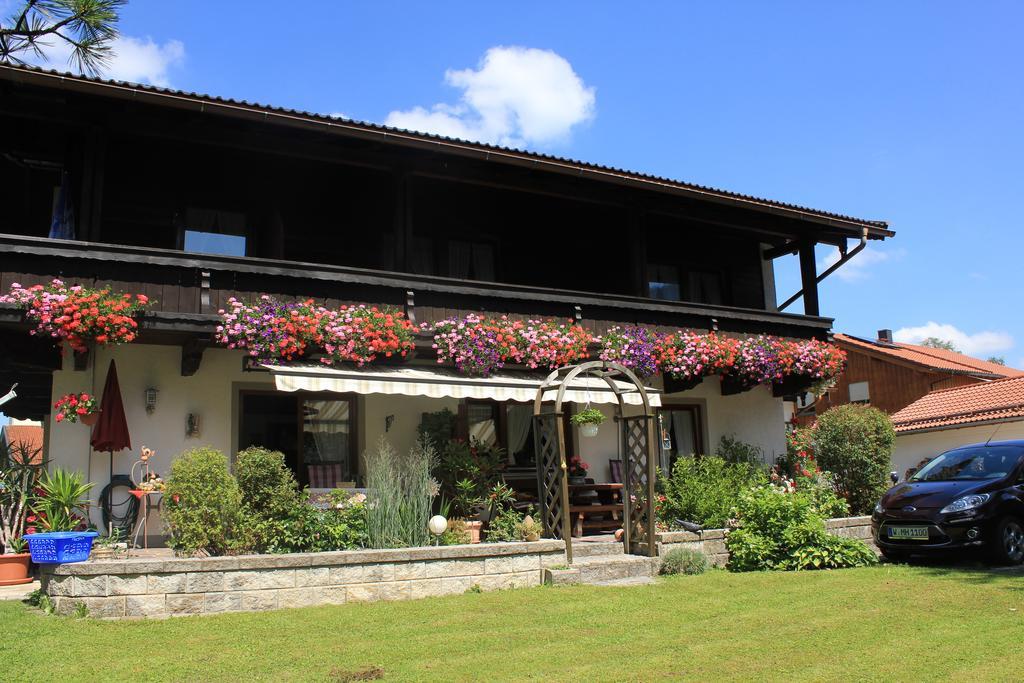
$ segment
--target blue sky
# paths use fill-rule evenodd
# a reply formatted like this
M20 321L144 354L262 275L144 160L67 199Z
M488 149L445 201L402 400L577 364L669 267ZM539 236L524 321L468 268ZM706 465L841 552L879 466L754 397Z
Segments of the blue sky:
M1022 299L1020 219L1013 207L1023 194L1024 96L1019 73L1024 60L1024 4L1015 2L682 3L522 2L362 3L308 2L286 11L280 2L215 2L135 0L123 12L121 52L112 74L186 89L374 121L424 121L549 152L864 217L886 219L898 233L895 240L871 247L822 285L822 312L836 318L835 330L870 336L882 326L900 330L907 340L934 330L978 356L999 355L1024 368L1024 326L1013 302ZM780 300L799 287L793 266L779 263ZM526 48L517 53L491 50L502 46ZM513 57L502 69L498 57Z

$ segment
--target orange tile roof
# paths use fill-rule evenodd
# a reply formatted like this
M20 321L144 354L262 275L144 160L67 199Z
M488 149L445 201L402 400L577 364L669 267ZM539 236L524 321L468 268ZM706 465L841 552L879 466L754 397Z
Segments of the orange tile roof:
M897 433L964 425L1013 418L1024 419L1024 376L1019 376L936 391L931 392L891 416Z
M2 427L2 436L5 443L12 446L16 444L23 443L27 444L32 451L39 451L33 458L33 462L38 463L42 461L43 448L44 444L44 432L42 426L32 425L13 425L9 424Z
M932 370L990 378L1020 377L1024 375L1024 371L968 356L957 352L918 345L896 342L891 344L838 333L834 335L836 341L856 349L866 350L916 364Z

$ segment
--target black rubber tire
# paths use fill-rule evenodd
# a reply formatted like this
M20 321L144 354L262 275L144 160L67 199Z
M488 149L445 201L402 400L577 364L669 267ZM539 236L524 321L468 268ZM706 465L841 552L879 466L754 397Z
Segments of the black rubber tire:
M909 559L909 553L902 551L880 548L879 550L884 558L892 563L906 563Z
M1002 565L1016 565L1024 562L1024 521L1018 517L1008 515L1003 517L994 525L989 547L989 554L992 561Z

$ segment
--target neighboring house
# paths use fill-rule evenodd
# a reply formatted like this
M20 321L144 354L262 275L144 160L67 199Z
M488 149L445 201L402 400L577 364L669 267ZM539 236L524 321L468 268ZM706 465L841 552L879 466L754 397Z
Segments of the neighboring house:
M836 384L813 403L805 399L798 407L798 420L805 423L832 407L849 403L862 403L869 404L889 414L895 413L934 390L967 385L1024 375L1022 371L952 351L893 341L891 330L880 330L877 339L872 340L836 333L833 341L847 352L847 368Z
M930 459L949 449L964 445L994 440L1024 439L1024 377L1019 376L994 381L933 391L892 415L897 437L893 457L894 468L902 478L909 468L916 467L924 459Z
M222 98L0 64L0 187L19 189L0 215L1 286L42 284L57 276L70 283L111 284L118 290L146 294L156 303L141 319L137 343L93 349L86 358L55 354L13 307L0 308L0 386L18 380L20 398L5 411L50 421L50 462L85 472L99 492L108 480L108 454L90 452L88 427L51 422L54 398L72 391L100 392L110 359L116 359L133 446L156 449L155 470L165 475L173 458L187 448L209 445L231 454L253 443L282 450L300 482L323 485L312 463L331 463L338 471L327 483L362 481L361 455L384 435L400 451L414 442L422 414L448 408L459 417L459 433L485 435L507 448L531 481L531 409L528 403L499 400L502 377L472 383L437 365L429 336L420 335L406 373L388 367L268 369L244 363L243 352L218 346L213 340L229 297L311 297L335 307L347 302L397 306L419 325L474 312L577 321L598 336L615 325L641 325L660 332L687 329L739 336L766 334L801 339L827 339L833 321L819 312L814 246L885 239L893 234L886 224L572 160ZM757 446L772 460L785 450L783 399L765 385L734 393L712 377L694 387L666 386L656 377L663 426L673 453L710 451L726 434ZM799 253L804 313L780 312L776 297L773 258ZM607 481L619 445L612 428L597 438L566 446L591 464L590 476ZM74 206L76 240L49 239L54 191L62 179ZM137 453L114 454L114 473L128 473ZM546 373L533 372L532 391Z
M9 423L0 427L0 443L9 452L18 452L14 449L23 447L33 454L32 462L41 462L44 454L44 429L42 423L37 421L12 419Z

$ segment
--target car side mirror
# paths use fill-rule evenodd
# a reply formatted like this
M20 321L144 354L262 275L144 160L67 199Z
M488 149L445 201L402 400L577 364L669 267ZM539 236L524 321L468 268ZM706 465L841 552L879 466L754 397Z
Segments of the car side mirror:
M891 471L889 476L892 483L894 484L898 483L899 479L898 473L895 471Z

